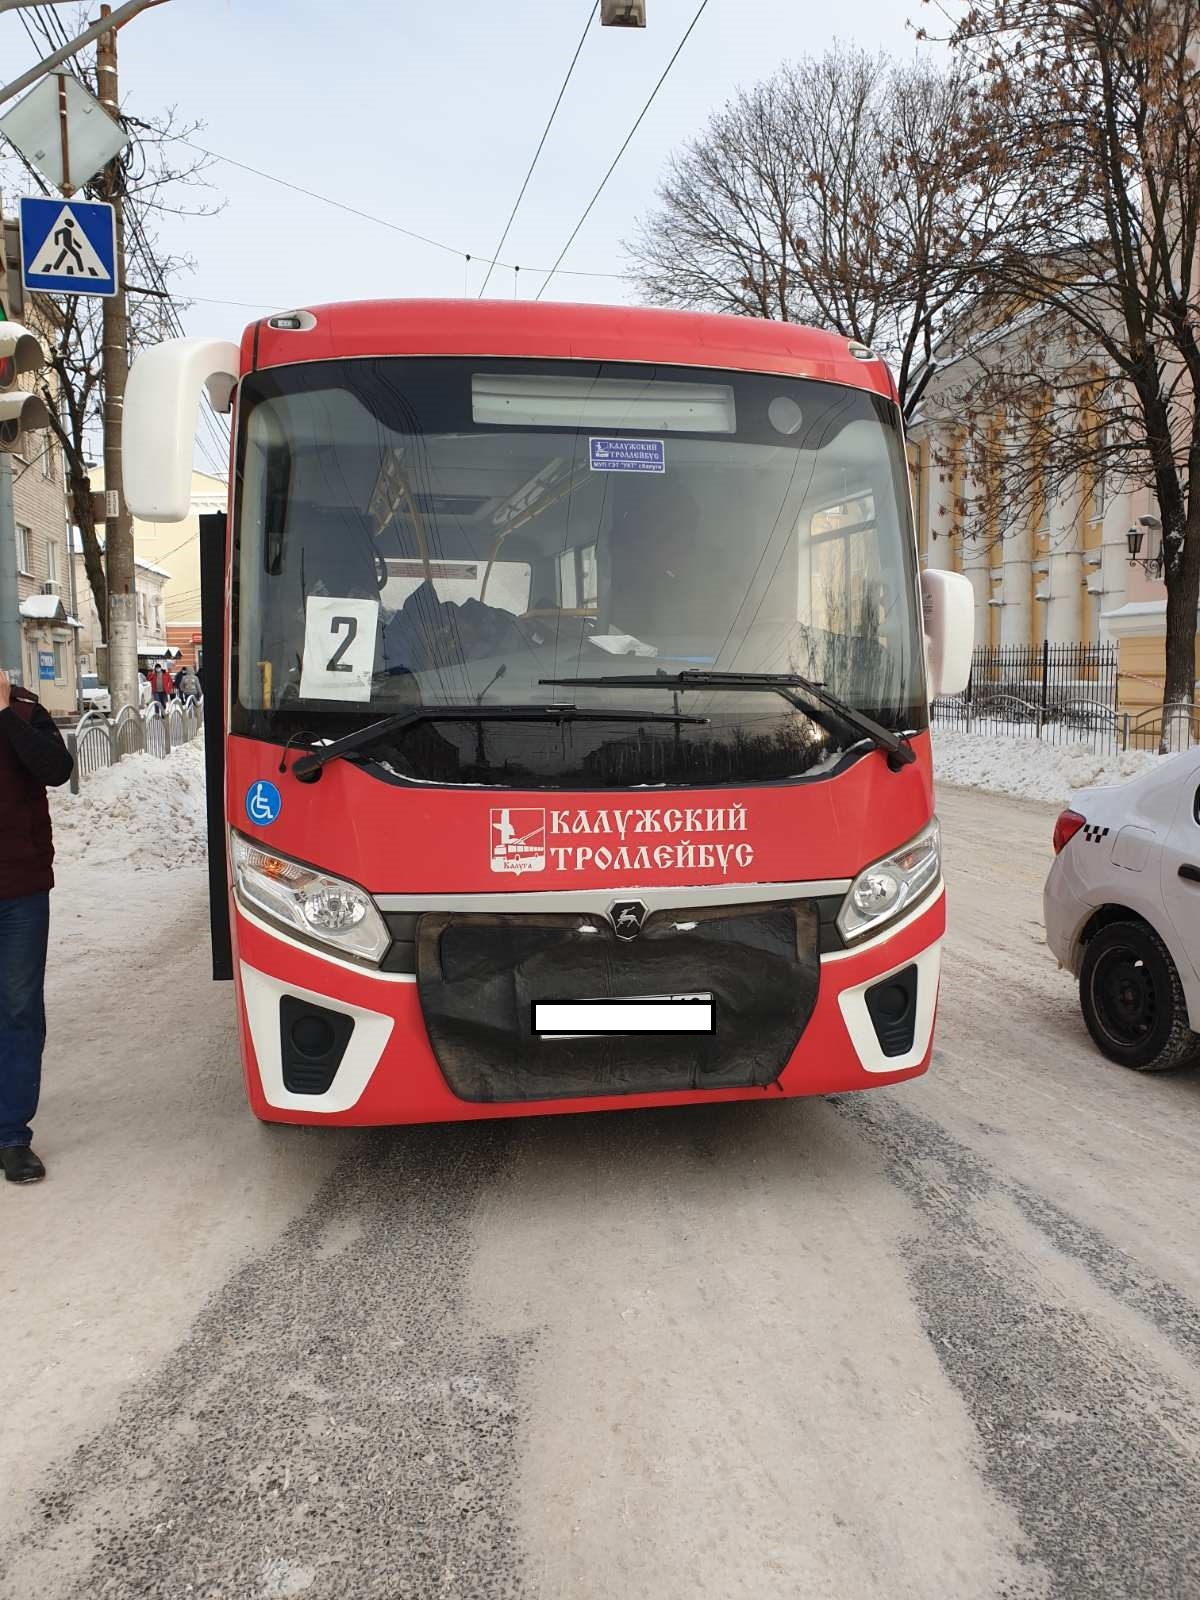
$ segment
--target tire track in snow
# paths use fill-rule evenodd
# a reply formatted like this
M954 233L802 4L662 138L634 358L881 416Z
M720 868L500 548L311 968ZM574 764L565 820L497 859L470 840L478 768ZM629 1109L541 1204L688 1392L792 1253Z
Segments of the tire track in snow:
M929 1223L901 1249L929 1338L978 1429L987 1481L1012 1505L1029 1542L1028 1557L1050 1575L1050 1600L1177 1600L1200 1593L1200 1532L1193 1512L1200 1495L1200 1384L1183 1386L1154 1363L1152 1348L1124 1343L1093 1309L1071 1303L1015 1237L988 1220L988 1200L1006 1195L1048 1245L1085 1269L1102 1291L1142 1317L1193 1364L1200 1358L1200 1316L1186 1297L1130 1260L1096 1233L1020 1183L1000 1178L983 1158L890 1094L836 1100L837 1107L881 1153L891 1177Z
M41 1501L40 1522L0 1550L0 1594L136 1596L140 1600L255 1600L294 1595L320 1600L460 1594L483 1600L513 1600L527 1592L510 1512L518 1415L517 1385L527 1341L491 1336L469 1323L462 1295L475 1203L494 1186L507 1154L510 1133L498 1124L365 1133L307 1210L274 1245L231 1279L198 1318L188 1339L125 1403L116 1422L64 1462Z

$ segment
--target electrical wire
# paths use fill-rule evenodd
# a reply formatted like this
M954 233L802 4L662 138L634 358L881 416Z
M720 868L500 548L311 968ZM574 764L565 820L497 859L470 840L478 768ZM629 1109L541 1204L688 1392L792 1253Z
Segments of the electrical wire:
M538 144L495 251L495 258L499 257L555 119L599 6L599 0L594 0L563 81ZM482 299L496 265L496 259L492 259L477 298Z
M563 260L648 111L710 1L702 0L662 73L617 152L614 158L571 233L557 259L535 296L535 300L540 300L550 282L559 271Z
M213 151L181 136L175 136L174 142L180 143L212 160L233 166L286 189L463 259L518 270L543 272L547 269L507 263L466 251L448 243L403 227L389 220L287 180L238 160ZM624 273L578 269L562 269L562 275L617 280L624 280Z

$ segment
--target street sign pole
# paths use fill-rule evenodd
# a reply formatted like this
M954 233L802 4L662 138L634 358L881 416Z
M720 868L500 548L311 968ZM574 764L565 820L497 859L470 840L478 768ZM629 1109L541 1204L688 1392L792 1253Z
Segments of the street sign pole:
M20 680L22 672L22 638L17 577L17 554L11 459L6 452L0 452L0 667ZM0 320L7 320L6 303L7 265L3 216L0 212Z
M108 642L109 685L113 715L123 706L140 706L137 650L136 571L132 523L123 493L122 432L124 401L128 372L128 334L123 225L123 169L117 157L104 169L103 188L114 209L114 295L103 300L103 398L105 489L110 514L105 521L105 555L109 613ZM98 37L96 61L97 85L100 101L115 118L119 115L116 30L112 29ZM112 15L109 5L100 6L101 18Z
M20 681L22 674L22 637L17 580L16 532L12 489L13 485L11 459L7 453L0 452L0 667Z

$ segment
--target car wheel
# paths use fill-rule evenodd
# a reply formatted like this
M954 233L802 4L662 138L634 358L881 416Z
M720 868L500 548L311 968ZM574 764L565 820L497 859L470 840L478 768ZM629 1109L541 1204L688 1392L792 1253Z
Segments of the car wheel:
M1200 1057L1200 1036L1191 1031L1183 989L1170 953L1155 931L1146 923L1131 920L1111 923L1101 928L1086 945L1080 973L1080 1002L1085 1023L1097 1047L1112 1061L1139 1072L1165 1071L1185 1065Z

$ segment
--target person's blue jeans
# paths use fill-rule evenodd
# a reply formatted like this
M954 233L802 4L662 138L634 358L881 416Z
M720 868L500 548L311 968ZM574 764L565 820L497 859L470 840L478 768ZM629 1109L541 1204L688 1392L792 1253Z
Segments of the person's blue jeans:
M49 929L49 892L0 900L0 1148L29 1145L32 1137L30 1125L39 1101L42 1057L45 1039L44 983Z

